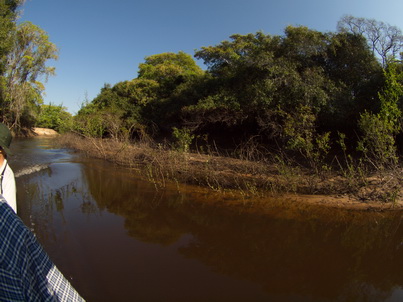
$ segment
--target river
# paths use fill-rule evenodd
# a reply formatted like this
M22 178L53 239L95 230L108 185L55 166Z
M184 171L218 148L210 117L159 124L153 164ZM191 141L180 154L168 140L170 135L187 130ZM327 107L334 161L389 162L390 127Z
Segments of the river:
M52 138L39 137L26 139L15 139L12 144L13 154L9 160L16 176L19 215L27 226L33 231L55 264L84 298L89 301L296 301L403 301L403 239L402 212L365 212L324 209L296 205L290 206L278 200L273 200L262 206L256 201L234 202L229 196L222 196L196 188L173 185L161 188L143 179L131 170L103 161L88 158L77 153L55 147Z

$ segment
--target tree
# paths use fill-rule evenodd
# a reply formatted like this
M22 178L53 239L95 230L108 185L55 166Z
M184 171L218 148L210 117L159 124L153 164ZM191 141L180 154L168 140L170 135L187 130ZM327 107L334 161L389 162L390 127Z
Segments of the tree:
M14 31L16 26L15 22L17 15L17 10L18 6L25 2L22 0L1 0L0 3L0 76L2 76L5 70L6 59L8 54L11 50L13 46Z
M373 52L380 56L383 67L385 68L390 58L396 58L399 54L403 47L403 35L401 30L395 26L392 26L386 23L374 20L374 19L359 18L349 15L345 15L338 23L338 30L341 32L349 32L354 34L363 35L367 40Z
M403 73L399 72L396 64L390 64L385 71L385 75L386 81L384 89L378 94L381 101L381 107L379 113L376 114L368 112L363 113L359 121L359 125L362 135L359 141L358 149L363 152L366 159L377 169L382 169L390 165L394 166L398 161L396 145L396 135L401 131L402 127L401 122L402 112L398 106L403 97Z
M139 65L138 77L128 81L123 81L113 85L105 85L101 90L98 96L78 112L76 120L83 131L88 126L90 131L101 137L126 138L132 138L136 136L143 136L146 128L159 130L163 128L171 131L173 125L167 125L178 119L182 101L186 101L183 96L191 89L189 83L195 79L204 75L203 70L199 67L191 56L183 52L176 53L164 53L150 56L145 58L145 62ZM90 118L100 123L87 123Z
M170 133L173 126L177 126L180 119L180 110L189 100L184 95L188 96L187 94L195 82L200 78L204 76L204 72L190 55L181 51L177 53L164 53L151 56L145 58L145 63L139 64L139 71L137 81L142 80L153 81L152 90L154 94L153 98L149 98L147 103L142 111L143 119L149 130L156 133L163 131Z
M164 82L168 78L175 79L178 77L183 77L195 75L199 75L203 73L202 69L199 67L190 55L183 52L182 50L177 53L165 53L149 56L145 58L145 63L141 63L139 66L138 78L141 78L155 80L160 83Z
M41 94L44 89L44 85L40 80L46 81L48 76L54 74L54 67L48 67L46 64L49 59L57 59L57 49L55 45L49 41L48 34L37 26L29 22L25 22L18 25L13 47L7 58L5 77L5 81L6 87L1 109L1 114L3 119L11 128L15 127L18 131L21 127L21 120L23 115L30 115L33 107L37 106L42 102L42 98Z
M17 7L24 1L14 0L15 1L7 0L0 0L0 104L4 103L6 85L6 81L4 75L6 68L7 57L12 48L15 35L15 31L16 25L15 21L17 16Z
M212 94L199 101L197 105L190 106L186 109L197 115L197 109L202 115L216 116L216 122L223 122L227 124L244 124L248 122L251 127L256 127L258 123L261 130L268 130L272 132L274 123L271 117L279 106L285 111L290 112L298 105L311 106L315 115L328 100L327 89L329 82L323 71L323 62L325 62L327 39L326 35L309 29L305 27L290 27L286 28L284 37L265 35L260 32L253 34L231 36L231 41L225 41L216 46L203 47L195 56L204 60L213 79L215 88Z
M68 111L67 113L67 108L60 105L57 106L52 104L47 105L43 104L45 105L41 105L39 114L36 123L36 127L40 127L53 129L59 132L65 132L72 129L72 116Z
M167 97L172 93L177 86L193 77L202 75L203 73L202 69L198 66L191 56L181 51L177 53L164 53L150 56L145 58L145 63L141 63L139 66L138 78L156 81L160 86L160 90L159 94L161 98Z
M367 44L365 38L360 35L349 33L335 33L329 36L329 44L326 51L326 60L323 66L326 75L332 82L332 88L328 90L329 96L329 100L319 115L319 122L322 128L333 131L339 131L353 135L357 128L357 122L361 113L367 110L373 112L378 111L380 104L378 96L378 92L382 87L384 83L383 69Z
M237 144L254 136L258 136L260 141L298 152L310 160L317 170L328 151L333 132L356 133L358 120L363 112L378 112L382 106L378 92L383 85L384 79L381 66L362 35L347 32L323 33L302 26L298 27L288 26L282 36L265 35L261 32L243 35L239 34L232 35L229 40L214 46L203 47L195 53L195 57L204 61L208 71L202 71L191 57L184 53L164 53L146 57L144 63L140 64L137 78L104 87L99 95L79 113L81 121L89 126L99 136L110 137L131 129L147 130L148 134L180 138L187 142L195 135L208 133L210 139L225 141L230 144ZM91 119L95 123L86 123Z

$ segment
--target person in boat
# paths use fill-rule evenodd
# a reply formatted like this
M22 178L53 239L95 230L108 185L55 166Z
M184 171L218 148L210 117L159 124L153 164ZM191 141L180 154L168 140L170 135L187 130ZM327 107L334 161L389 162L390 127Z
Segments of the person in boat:
M17 214L16 189L15 179L14 174L7 160L7 156L11 154L11 152L9 148L12 140L12 136L10 131L8 127L4 124L0 122L0 192L13 210Z
M53 263L34 235L12 209L2 195L0 195L0 301L37 302L81 302L85 301Z
M7 161L7 155L11 154L9 147L11 143L12 137L11 133L7 126L0 122L0 242L0 301L35 301L81 302L85 301L53 263L50 258L29 228L24 223L17 214L16 193L16 188L14 174Z

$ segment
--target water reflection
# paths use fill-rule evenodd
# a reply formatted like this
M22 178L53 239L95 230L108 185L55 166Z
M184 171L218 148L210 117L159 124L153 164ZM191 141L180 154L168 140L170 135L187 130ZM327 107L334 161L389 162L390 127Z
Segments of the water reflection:
M186 257L199 260L219 273L256 282L271 294L293 294L321 299L350 301L381 301L387 298L395 287L403 284L401 267L403 267L401 213L367 213L324 209L318 211L308 207L291 209L276 207L257 213L241 207L230 208L192 198L184 201L182 195L166 191L155 191L152 185L140 181L134 182L128 173L125 177L116 177L112 174L97 170L95 166L85 166L84 170L90 192L97 202L99 207L123 216L128 234L140 240L165 245L175 243L183 234L190 233L194 236L188 245L179 248L179 252Z
M153 184L137 178L128 171L112 172L114 171L103 170L101 166L88 163L84 166L85 178L88 184L88 188L91 195L96 201L99 209L106 209L110 212L123 216L126 219L124 225L127 230L129 235L144 242L156 243L164 245L170 245L177 241L181 236L187 232L181 221L186 217L179 214L174 210L182 203L176 202L181 198L179 194L169 194L165 191L157 190Z
M46 148L46 156L36 150L42 156L39 162L48 167L31 174L22 174L18 179L18 198L23 220L33 228L38 237L63 273L72 278L72 283L88 301L342 301L399 301L403 280L403 233L401 212L366 213L302 206L280 200L261 205L257 199L253 207L248 203L233 202L231 195L221 196L191 187L178 187L174 185L166 190L158 189L153 184L143 180L131 171L106 163L81 157L70 157L58 149Z

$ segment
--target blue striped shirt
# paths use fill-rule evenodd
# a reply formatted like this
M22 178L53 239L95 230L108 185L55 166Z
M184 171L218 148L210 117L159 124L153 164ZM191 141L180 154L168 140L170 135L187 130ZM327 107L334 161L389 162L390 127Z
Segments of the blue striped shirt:
M56 267L52 262L33 234L13 211L2 196L0 194L0 301L84 301L68 281Z

